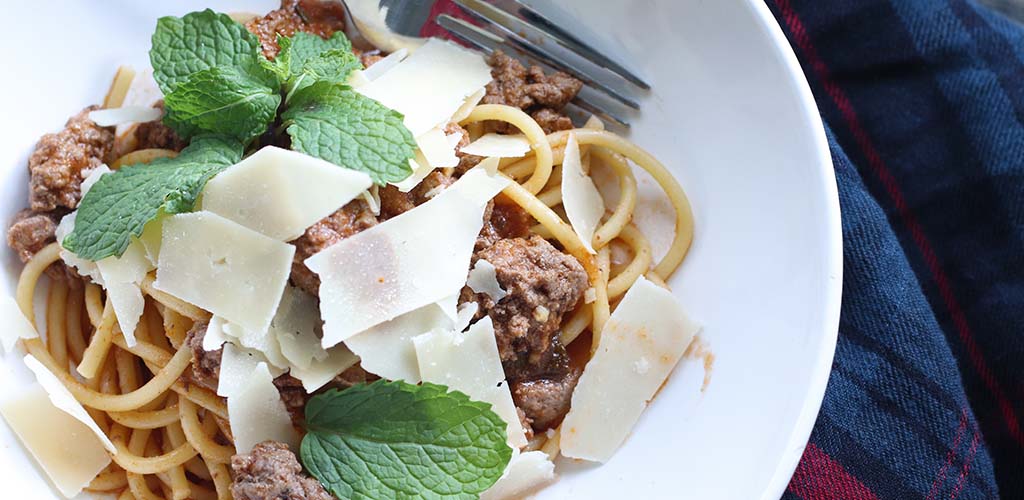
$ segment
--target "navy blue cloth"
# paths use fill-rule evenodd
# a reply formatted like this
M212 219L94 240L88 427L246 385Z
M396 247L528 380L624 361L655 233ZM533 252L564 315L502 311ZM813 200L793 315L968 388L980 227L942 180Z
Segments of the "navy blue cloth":
M844 235L844 294L837 351L824 403L808 446L784 498L848 499L1024 499L1024 200L1024 28L994 12L965 0L767 0L799 57L827 127L839 189Z

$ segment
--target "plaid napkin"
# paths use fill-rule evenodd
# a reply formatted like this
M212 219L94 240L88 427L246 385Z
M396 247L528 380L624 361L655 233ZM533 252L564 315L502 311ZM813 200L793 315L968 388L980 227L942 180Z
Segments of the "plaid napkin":
M838 181L844 231L844 294L837 351L824 403L809 443L784 499L1024 499L1024 28L976 3L962 0L767 0L799 57L826 124Z

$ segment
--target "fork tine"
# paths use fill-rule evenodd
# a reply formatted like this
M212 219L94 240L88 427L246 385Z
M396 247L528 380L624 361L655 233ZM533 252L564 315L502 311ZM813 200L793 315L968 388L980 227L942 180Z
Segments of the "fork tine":
M514 0L519 6L520 13L539 28L544 30L557 39L564 45L583 56L618 75L644 90L650 90L650 85L634 73L617 62L601 53L591 46L559 26L543 13L541 9L523 0Z
M488 54L495 50L502 49L508 52L510 56L518 55L520 59L525 59L530 63L537 63L548 70L552 69L542 62L534 59L513 47L509 47L500 37L460 19L455 18L445 13L436 17L436 22L443 28L447 30L454 36ZM586 98L581 93L571 102L581 109L591 113L608 122L614 123L625 128L629 128L631 124L624 117L591 100Z
M639 109L638 102L607 82L607 76L615 77L614 73L579 55L561 44L558 40L547 33L496 7L480 0L454 0L455 4L477 17L493 25L502 31L509 41L529 52L538 59L555 68L571 74L587 84L604 92L618 101L634 109Z

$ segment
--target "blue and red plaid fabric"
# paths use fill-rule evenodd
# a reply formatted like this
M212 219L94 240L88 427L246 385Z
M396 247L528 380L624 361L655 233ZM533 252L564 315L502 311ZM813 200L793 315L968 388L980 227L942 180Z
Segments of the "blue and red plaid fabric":
M800 60L826 124L836 172L843 215L844 253L844 294L837 352L823 406L809 443L784 499L1024 499L1024 118L1024 27L968 0L767 0Z

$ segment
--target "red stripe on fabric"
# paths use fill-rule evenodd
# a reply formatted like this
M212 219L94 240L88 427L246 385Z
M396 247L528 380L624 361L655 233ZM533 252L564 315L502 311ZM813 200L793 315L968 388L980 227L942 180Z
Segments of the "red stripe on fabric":
M926 497L926 500L933 500L938 491L939 487L944 483L947 470L951 466L960 442L964 433L968 419L967 409L963 409L961 413L960 419L953 443L948 451L944 462L932 484Z
M973 437L968 455L964 463L955 486L949 498L952 500L959 496L969 472L979 443L981 434L979 429L975 428Z
M843 466L814 444L810 443L805 450L788 488L791 493L806 500L877 500L875 494L855 477L848 472Z
M846 94L831 78L829 69L818 54L802 22L793 10L789 0L775 0L777 5L797 45L804 53L807 62L816 73L824 88L839 110L872 169L884 186L888 195L922 255L936 283L944 303L952 318L959 337L967 351L971 364L995 399L1009 433L1020 445L1024 446L1024 439L1015 410L986 362L962 309L955 297L949 280L918 221L909 208L895 178L871 140Z

